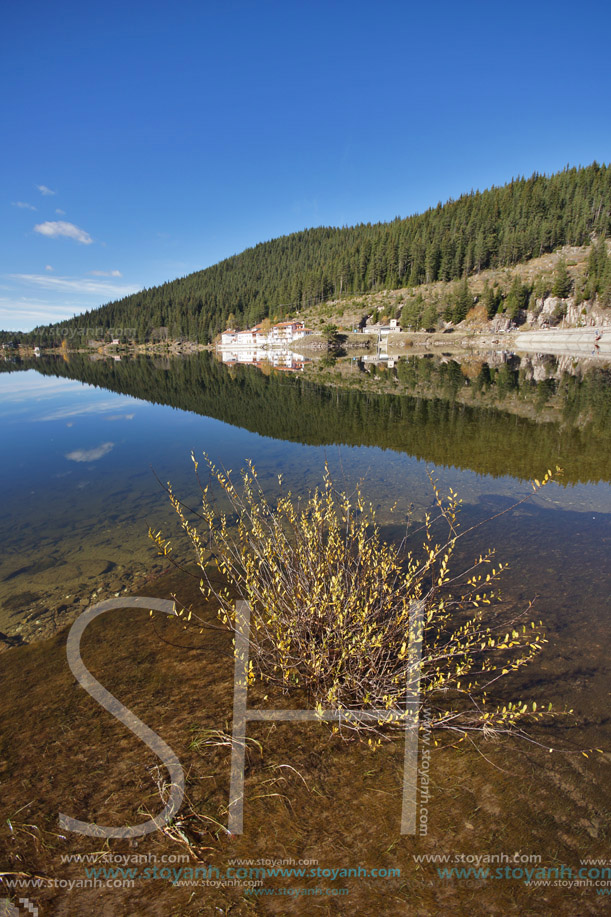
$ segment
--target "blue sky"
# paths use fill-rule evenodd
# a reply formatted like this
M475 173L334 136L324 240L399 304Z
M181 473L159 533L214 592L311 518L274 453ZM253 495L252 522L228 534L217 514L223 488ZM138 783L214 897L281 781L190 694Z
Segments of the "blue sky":
M3 6L0 53L1 84L0 328L23 329L66 317L131 292L202 268L260 241L309 226L350 224L406 216L474 188L504 183L515 176L611 159L611 71L607 47L611 10L605 2L428 3L346 0L151 2L22 2Z

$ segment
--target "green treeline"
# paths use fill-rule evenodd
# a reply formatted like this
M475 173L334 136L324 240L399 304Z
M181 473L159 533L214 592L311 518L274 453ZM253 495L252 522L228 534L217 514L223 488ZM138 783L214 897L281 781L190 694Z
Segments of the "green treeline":
M424 282L457 280L485 268L518 264L567 244L588 245L593 235L602 240L611 232L611 167L595 163L585 168L570 168L550 177L536 174L481 192L472 192L405 219L340 228L324 227L305 230L260 244L204 270L127 297L46 329L46 338L57 337L68 328L73 341L93 336L86 328L113 329L113 334L121 336L119 329L134 329L121 335L143 341L159 334L207 342L226 326L230 317L243 328L267 316L278 320L307 305L349 293L417 286ZM597 276L606 269L601 256L592 266ZM43 329L37 329L30 337L44 338Z
M496 476L507 475L528 479L558 464L564 469L567 484L611 479L609 432L611 426L603 421L579 426L568 421L599 413L608 402L609 372L595 373L588 382L563 376L558 385L567 385L567 423L539 423L489 407L475 407L455 400L455 387L466 384L457 363L441 364L436 371L431 360L400 364L403 385L416 388L417 376L438 373L437 388L440 397L420 397L408 394L380 394L320 385L299 376L273 372L268 376L249 366L226 367L206 353L173 361L165 372L154 360L144 357L129 361L91 361L84 355L72 355L69 362L50 357L0 364L4 370L35 369L42 374L72 378L119 393L205 415L271 437L314 445L334 444L376 446L400 451L437 465L454 466ZM481 383L512 387L519 383L519 372L502 367Z

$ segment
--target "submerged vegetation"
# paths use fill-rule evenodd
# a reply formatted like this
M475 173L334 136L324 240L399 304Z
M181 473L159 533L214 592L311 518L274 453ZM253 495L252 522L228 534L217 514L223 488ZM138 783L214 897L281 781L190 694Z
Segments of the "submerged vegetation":
M201 489L201 510L196 514L204 528L189 519L185 507L168 484L169 498L193 547L202 572L201 591L217 605L222 622L236 629L236 596L248 602L252 616L249 681L303 692L322 717L325 711L342 711L351 730L379 730L381 725L405 728L405 707L416 694L416 704L429 711L428 727L456 731L513 732L523 720L539 719L553 713L518 699L495 704L488 693L491 685L530 662L546 642L540 626L527 618L531 605L521 611L505 607L497 591L497 581L504 568L490 549L461 570L452 569L456 542L465 535L459 528L460 499L452 490L443 498L433 478L434 508L408 540L421 539L418 548L407 550L407 535L399 546L383 540L373 506L366 502L358 486L352 494L336 490L326 467L322 485L304 499L285 491L270 503L250 462L241 474L241 487L236 487L230 475L205 456L208 484L201 484L198 461L192 456ZM161 555L169 557L173 548L160 532L149 532ZM223 587L209 573L211 557L228 585ZM199 616L190 611L184 626L200 627ZM551 480L551 470L532 486L534 493ZM375 710L373 723L350 715ZM421 658L415 658L415 646L422 646Z

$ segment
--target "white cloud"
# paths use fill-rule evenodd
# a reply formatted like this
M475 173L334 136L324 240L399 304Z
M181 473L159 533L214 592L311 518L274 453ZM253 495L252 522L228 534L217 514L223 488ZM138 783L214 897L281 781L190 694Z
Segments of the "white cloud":
M43 196L47 196L54 195L57 193L44 185L36 185L37 189L40 191Z
M12 202L12 206L23 209L31 210L32 211L36 211L37 209L36 207L26 202L20 201L15 201L17 202Z
M0 414L6 416L14 410L14 406L26 403L38 402L42 406L46 400L55 399L58 394L66 397L83 398L83 384L76 380L60 379L23 372L19 373L3 374L0 378Z
M51 265L47 264L46 266L45 264L45 270L48 271L52 272L54 269Z
M63 237L72 239L82 244L90 244L94 241L87 232L71 223L62 221L49 221L35 225L34 231L51 238Z
M36 326L64 320L83 313L85 309L94 308L105 302L113 301L142 290L142 285L129 284L116 278L100 278L57 275L50 270L38 274L0 275L0 329L12 331L27 331Z
M94 403L83 407L82 404L65 407L39 417L38 420L45 422L49 421L66 420L81 416L95 414L104 414L109 411L115 411L124 407L130 407L135 403L133 399L122 396L115 396L114 398ZM112 421L124 419L133 419L134 413L122 413L120 414L112 414L101 419Z
M65 293L71 293L88 294L113 298L129 295L138 291L142 288L136 285L120 284L113 283L109 281L74 278L62 276L54 276L35 274L12 274L11 278L33 286Z
M101 270L92 270L88 273L93 276L108 277L114 277L118 278L122 277L122 273L118 270L105 271Z
M62 209L61 208L57 208L55 211L55 213L62 216L65 215L66 212Z
M8 331L29 330L35 326L71 318L76 310L72 305L51 303L24 297L16 298L0 297L0 328Z
M79 449L65 455L65 457L71 461L80 462L89 462L98 460L110 452L115 445L111 441L100 445L92 449L87 450Z

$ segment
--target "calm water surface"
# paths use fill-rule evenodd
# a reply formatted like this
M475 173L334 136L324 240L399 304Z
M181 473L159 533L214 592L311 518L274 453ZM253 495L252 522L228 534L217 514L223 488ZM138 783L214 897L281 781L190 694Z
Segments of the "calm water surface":
M541 693L599 713L590 724L596 734L605 729L603 709L608 702L608 576L611 527L611 491L609 481L607 368L594 367L591 375L565 371L545 358L539 367L519 362L464 366L452 359L408 360L392 369L352 361L308 377L222 365L206 354L186 360L90 361L82 357L6 365L0 379L2 507L0 577L0 631L10 638L30 639L70 620L93 599L132 588L161 566L147 535L148 525L163 529L188 556L159 481L170 481L187 503L198 503L190 452L207 452L215 461L237 470L248 457L255 462L263 486L273 493L280 472L291 489L303 493L319 484L326 461L337 483L349 488L359 481L391 538L402 532L401 520L411 503L416 520L432 504L428 471L434 468L442 489L452 486L463 497L465 525L500 511L529 491L528 478L560 463L565 470L564 483L546 488L535 499L479 530L463 549L469 555L492 543L511 566L504 590L518 602L538 596L538 610L549 629L550 645L538 666ZM317 384L322 378L342 384L339 389Z

